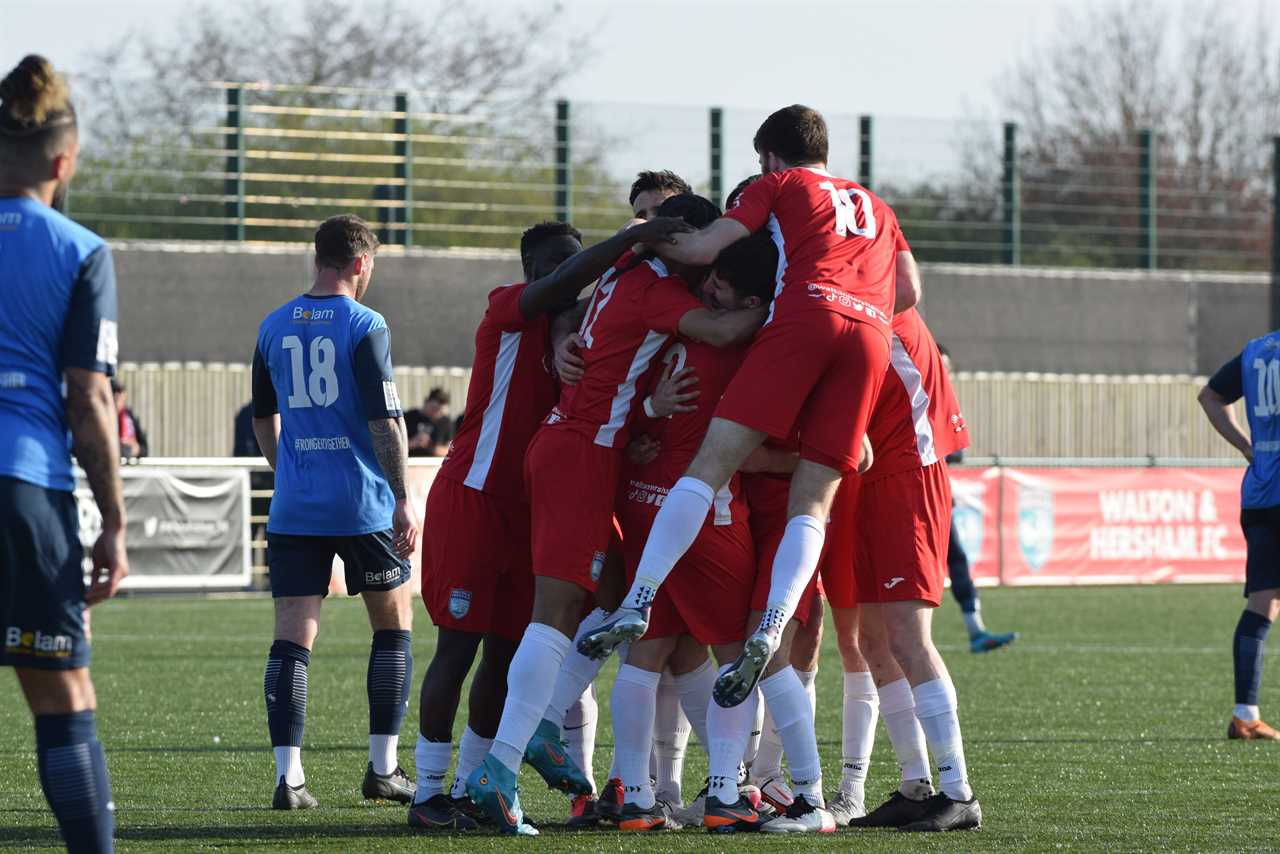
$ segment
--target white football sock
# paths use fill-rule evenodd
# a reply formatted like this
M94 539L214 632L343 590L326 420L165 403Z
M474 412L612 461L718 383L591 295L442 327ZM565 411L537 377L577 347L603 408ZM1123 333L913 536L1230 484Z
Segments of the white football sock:
M287 784L294 787L302 785L305 781L300 755L301 748L297 746L281 746L273 748L276 767L276 780L283 776Z
M493 739L480 737L469 726L465 728L458 747L458 758L454 780L449 797L456 799L466 796L466 782L471 773L481 764L492 748Z
M1236 704L1234 708L1234 716L1245 722L1250 722L1260 720L1260 711L1257 705Z
M795 671L805 689L806 694L810 702L812 714L816 722L816 685L817 669L810 671L801 670L797 668Z
M931 780L924 732L915 714L915 700L906 677L879 687L880 712L900 767L903 785L921 780Z
M783 745L792 780L792 788L797 795L804 794L810 804L820 807L825 805L822 792L822 773L810 703L802 685L793 668L789 666L760 682L760 689L773 717L779 739Z
M753 693L757 694L756 713L743 758L743 764L751 770L751 778L756 780L755 767L760 745L766 710L765 705L762 700L758 698L759 688Z
M879 708L879 698L870 672L845 672L844 679L842 730L842 745L843 767L840 789L861 806L865 800L865 785L874 741L875 729Z
M431 742L419 733L415 748L415 764L417 779L414 803L421 803L438 794L443 793L443 783L452 758L452 742Z
M654 806L655 796L649 774L649 760L652 747L657 690L660 674L623 664L619 669L611 697L611 704L618 771L623 784L625 801L646 808Z
M752 778L761 784L772 778L782 776L783 747L769 706L762 694L759 704L765 708L762 724L762 732L752 772Z
M717 672L711 660L707 659L700 667L687 673L674 676L674 684L684 716L703 749L709 754L710 746L707 716Z
M578 765L592 786L593 791L596 791L593 769L593 758L598 720L598 705L595 697L594 682L565 713L562 726L562 734L568 754Z
M508 690L501 721L490 753L517 776L528 743L546 713L551 694L562 663L570 651L572 641L553 627L539 623L531 623L527 628L510 665L508 676Z
M948 676L918 685L913 689L917 716L939 772L939 788L952 800L967 801L974 795L967 779L967 771L957 711L957 700L954 688Z
M683 476L671 488L653 522L638 566L635 580L623 602L623 607L638 609L650 606L658 589L698 536L713 502L716 489L695 478Z
M789 519L773 562L768 603L760 624L760 630L781 633L793 615L816 570L822 551L825 535L825 525L816 517L800 515Z
M604 660L594 660L581 655L576 648L576 642L584 634L606 623L610 613L596 607L582 620L575 635L573 646L565 657L557 674L545 718L562 727L569 708L579 701L587 687L592 684L604 664Z
M385 776L393 772L397 765L398 735L373 734L369 735L369 760L372 764L374 773Z
M682 777L686 751L691 731L690 723L681 709L681 697L676 684L676 678L668 671L661 674L657 690L654 738L654 754L656 758L656 773L652 775L657 780L656 796L673 805L682 805Z
M710 703L706 717L708 730L710 764L709 768L708 795L716 797L726 804L735 803L739 797L737 785L740 760L744 753L751 729L756 720L759 703L759 692L753 691L744 702L735 707L726 709L714 703Z
M972 638L986 633L986 628L983 620L981 616L980 606L975 603L975 610L972 612L962 612L963 620L969 637Z

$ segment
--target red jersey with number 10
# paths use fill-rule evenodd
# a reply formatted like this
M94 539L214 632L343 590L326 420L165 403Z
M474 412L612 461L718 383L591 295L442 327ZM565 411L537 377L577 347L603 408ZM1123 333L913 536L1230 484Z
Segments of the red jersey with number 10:
M546 313L527 320L520 311L519 298L528 284L501 286L489 294L487 309L476 331L476 351L462 423L440 468L439 475L495 496L524 498L523 462L529 442L557 398L558 386L549 369L548 355L550 322Z
M680 319L690 311L704 308L681 277L671 275L659 259L639 260L632 252L625 252L601 278L592 297L579 332L585 343L581 353L586 373L578 384L565 387L558 403L546 420L546 424L576 430L596 444L608 448L623 448L629 440L629 427L641 402L636 387L670 336L676 334Z
M897 243L900 228L895 214L886 203L858 184L816 168L798 167L765 175L746 188L726 217L736 220L753 233L766 227L777 245L780 256L775 297L770 314L817 309L830 310L873 325L888 337L893 310Z

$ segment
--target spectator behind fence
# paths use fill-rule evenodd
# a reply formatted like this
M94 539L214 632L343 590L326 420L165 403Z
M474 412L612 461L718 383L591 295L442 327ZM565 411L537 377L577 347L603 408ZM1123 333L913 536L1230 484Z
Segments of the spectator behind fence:
M409 456L445 456L454 434L454 423L448 416L450 397L447 391L439 386L431 390L421 409L413 410L405 413L405 419L409 440Z
M112 377L111 383L118 423L120 452L122 457L132 459L148 456L149 449L147 436L138 418L128 406L126 387L117 379Z

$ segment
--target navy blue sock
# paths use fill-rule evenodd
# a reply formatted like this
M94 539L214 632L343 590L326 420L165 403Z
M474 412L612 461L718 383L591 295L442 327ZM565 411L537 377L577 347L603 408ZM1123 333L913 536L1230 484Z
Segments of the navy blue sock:
M68 852L113 852L114 807L104 751L96 736L95 714L92 710L68 714L36 716L35 721L39 776L43 790L59 825Z
M952 594L964 613L974 613L977 608L977 592L971 576L969 562L961 544L953 521L951 528L947 562Z
M303 646L284 640L275 640L271 646L264 676L264 688L270 737L273 747L301 746L305 722L308 688L308 671L310 652Z
M394 630L374 631L367 674L370 735L398 735L407 709L413 666L410 631Z
M1263 670L1265 642L1272 622L1254 611L1244 610L1234 633L1233 654L1235 677L1235 703L1239 705L1257 705Z

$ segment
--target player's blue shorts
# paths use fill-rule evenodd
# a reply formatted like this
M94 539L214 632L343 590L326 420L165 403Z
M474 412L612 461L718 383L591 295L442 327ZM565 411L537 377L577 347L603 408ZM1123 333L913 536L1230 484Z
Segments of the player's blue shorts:
M1244 508L1241 512L1241 524L1247 547L1245 595L1264 590L1280 588L1280 506L1263 508Z
M0 477L0 660L0 665L55 670L88 667L91 651L84 632L85 590L83 564L84 551L79 538L79 524L76 500L71 492L43 488L17 479Z
M395 589L411 578L411 564L398 556L393 551L394 533L389 530L360 535L331 537L281 534L268 532L268 568L273 597L324 595L328 592L334 556L341 556L344 566L347 591L352 595L367 591L387 591Z

